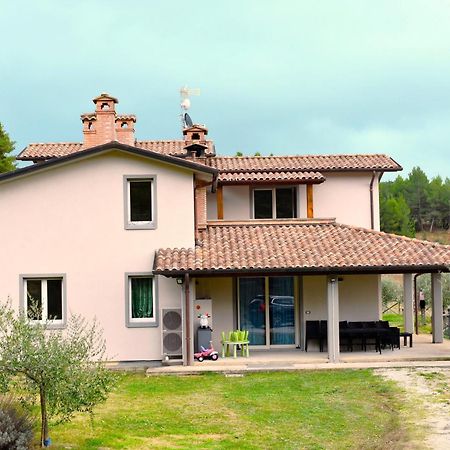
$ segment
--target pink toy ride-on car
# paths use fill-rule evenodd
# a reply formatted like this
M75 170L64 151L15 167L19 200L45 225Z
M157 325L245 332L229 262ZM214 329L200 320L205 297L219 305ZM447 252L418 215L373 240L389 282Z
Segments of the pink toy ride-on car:
M219 358L219 356L218 352L214 350L212 343L213 342L210 342L210 347L206 350L203 346L201 347L202 351L200 352L194 353L194 356L197 361L201 362L205 360L205 359L209 359L215 361Z

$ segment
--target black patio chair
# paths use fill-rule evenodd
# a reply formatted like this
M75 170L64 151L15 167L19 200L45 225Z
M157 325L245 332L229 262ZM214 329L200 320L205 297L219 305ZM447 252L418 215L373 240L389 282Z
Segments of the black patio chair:
M364 343L363 328L362 322L356 321L354 322L347 322L347 329L345 333L347 335L347 339L351 341L351 348L353 352L353 345L356 341L360 341L361 349L361 351L364 347Z
M328 342L328 329L327 320L321 320L320 323L320 327L321 343L321 347L320 351L323 352L324 350L324 344Z
M367 351L367 345L374 345L376 351L379 351L381 355L381 348L380 333L377 327L377 323L374 321L366 321L362 322L363 334L363 343L364 351Z
M347 351L353 351L353 340L351 331L349 330L347 321L340 321L339 324L339 334L340 346L345 345Z
M375 323L379 333L380 345L384 348L389 347L392 351L395 348L400 348L400 329L396 327L390 327L388 321L379 321Z
M322 335L321 337L320 326L320 322L319 320L315 320L313 321L306 321L305 336L305 350L307 353L308 349L308 341L313 340L317 340L319 343L319 350L323 352Z

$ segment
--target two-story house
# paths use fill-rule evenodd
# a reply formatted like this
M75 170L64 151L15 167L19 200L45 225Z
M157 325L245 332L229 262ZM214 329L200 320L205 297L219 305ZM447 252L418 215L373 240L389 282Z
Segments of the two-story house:
M205 126L196 125L183 129L183 139L168 141L137 141L135 135L136 116L116 113L117 100L106 93L94 98L95 112L81 115L84 142L29 144L17 158L34 164L0 176L0 234L3 238L1 251L0 300L11 298L15 306L29 310L31 301L37 302L41 310L31 320L51 320L51 326L64 328L69 314L78 313L90 319L96 317L103 327L109 357L114 360L159 360L179 353L187 364L192 363L196 299L211 299L215 345L219 346L220 332L238 328L249 330L251 346L262 348L304 346L305 320L328 319L328 354L331 362L339 359L339 320L379 320L381 313L381 273L404 273L406 329L412 331L413 303L412 273L432 273L433 299L433 342L442 342L442 291L439 274L450 269L450 247L379 232L378 185L383 172L402 170L394 160L384 155L328 155L249 157L217 156Z

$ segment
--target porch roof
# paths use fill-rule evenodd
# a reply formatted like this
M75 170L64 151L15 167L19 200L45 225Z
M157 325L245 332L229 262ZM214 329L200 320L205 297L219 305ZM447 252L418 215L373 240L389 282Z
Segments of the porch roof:
M450 271L450 246L336 223L333 219L326 220L271 220L234 223L219 222L209 223L206 229L200 232L199 244L192 248L159 249L155 254L154 273L170 276L178 276L187 272L193 275L276 272L281 273L371 273L443 271Z
M223 172L219 173L218 180L219 184L236 185L252 184L279 183L297 183L304 184L308 183L315 184L323 183L325 181L325 177L321 173L313 171L283 171L279 172L267 171L261 171L257 172Z

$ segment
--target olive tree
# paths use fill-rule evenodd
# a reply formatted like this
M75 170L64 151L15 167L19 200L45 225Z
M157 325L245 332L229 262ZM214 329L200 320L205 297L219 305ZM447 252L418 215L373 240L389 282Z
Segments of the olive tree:
M96 322L90 323L80 316L74 314L69 318L66 329L51 329L51 322L39 323L30 320L24 311L15 312L9 300L6 304L0 304L0 389L20 395L22 401L30 401L39 400L41 421L41 447L48 443L48 424L50 419L60 422L70 420L75 412L83 412L92 413L95 405L105 400L114 383L114 375L106 369L103 363L105 351L105 342L102 336L102 331Z

